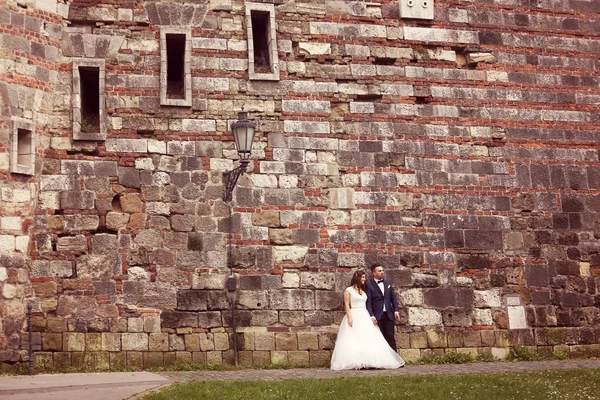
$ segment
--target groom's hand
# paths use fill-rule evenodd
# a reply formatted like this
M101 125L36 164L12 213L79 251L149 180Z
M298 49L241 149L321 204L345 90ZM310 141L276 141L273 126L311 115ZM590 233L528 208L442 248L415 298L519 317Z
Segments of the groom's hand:
M375 317L373 317L375 316L371 317L371 319L374 325L377 325L377 321Z
M400 321L400 317L399 312L395 311L397 312L394 312L394 317L396 321Z

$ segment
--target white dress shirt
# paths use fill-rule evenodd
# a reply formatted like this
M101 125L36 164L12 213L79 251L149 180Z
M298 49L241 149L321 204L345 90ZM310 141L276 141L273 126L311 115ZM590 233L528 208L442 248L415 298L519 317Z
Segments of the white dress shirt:
M382 293L383 295L385 292L384 283L382 279L381 282L376 282ZM383 308L383 312L386 312L385 302L384 301Z

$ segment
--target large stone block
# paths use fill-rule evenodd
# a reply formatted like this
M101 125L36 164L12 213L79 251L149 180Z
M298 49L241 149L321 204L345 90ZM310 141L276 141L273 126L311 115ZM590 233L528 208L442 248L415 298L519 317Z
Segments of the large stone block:
M279 311L279 322L287 326L304 326L305 324L304 311Z
M87 279L108 278L114 276L112 275L120 274L117 254L103 255L92 254L79 257L76 262L76 266L75 270L78 278Z
M51 281L47 282L36 282L32 283L32 287L36 295L37 296L42 298L45 297L55 296L57 292L57 286L56 282ZM16 291L16 286L6 284L3 288L3 296L6 298L13 298Z
M457 268L461 270L476 269L480 269L482 270L491 268L491 261L489 257L484 255L468 255L458 254L456 257Z
M143 328L143 318L137 317L131 317L127 319L127 328L128 332L136 333L140 333L144 331Z
M210 328L220 327L223 326L223 320L222 322L221 312L217 311L209 311L205 312L198 312L198 327L207 329Z
M264 211L259 213L253 213L251 218L253 226L265 226L274 228L280 226L280 216L279 212ZM269 231L269 233L271 239L271 234Z
M56 247L57 251L76 252L87 252L88 248L88 243L86 237L82 235L78 235L74 236L69 236L59 237L57 240Z
M276 350L281 351L298 350L298 342L296 333L277 333L275 337L275 342Z
M117 235L107 234L97 234L92 237L92 251L96 254L114 254L116 249L118 249L118 244Z
M140 174L139 171L132 167L119 167L118 174L118 181L120 185L131 188L141 188Z
M122 211L126 213L138 213L143 211L144 203L141 198L139 194L127 194L120 196L119 201Z
M146 247L151 248L160 247L161 239L160 232L150 229L144 229L139 231L138 235L135 237L134 242L137 246L142 247Z
M313 272L300 272L300 287L305 288L322 289L333 290L335 286L335 276L333 273Z
M319 326L329 326L335 323L333 319L334 315L331 311L314 310L305 312L305 325L314 327Z
M121 335L118 333L101 333L101 343L102 351L107 351L114 352L121 351Z
M419 308L415 307L409 307L409 324L417 326L425 326L442 325L442 316L440 312L432 309Z
M395 288L402 287L410 286L412 282L412 271L407 268L403 269L387 269L385 273L386 273L386 278L390 280Z
M255 310L251 312L251 325L260 327L269 326L276 324L279 320L278 312L275 310Z
M99 217L96 215L66 215L65 218L65 229L68 231L93 231L99 228Z
M270 332L256 332L254 335L254 350L275 350L275 334Z
M429 348L443 348L447 347L447 333L445 332L426 332L427 334L427 344Z
M63 351L82 352L85 350L85 334L81 333L76 333L71 332L63 334Z
M277 310L314 310L314 298L312 290L292 289L284 289L282 290L274 290L269 292L269 298L270 308Z
M237 303L240 308L245 309L262 309L268 307L267 291L239 291L237 294Z
M59 195L60 206L62 210L63 209L77 210L92 209L94 208L95 193L92 191L84 191L70 190L68 191L61 191Z
M106 150L112 152L123 152L128 153L133 152L142 153L146 153L148 149L148 139L107 139L105 143Z
M122 350L127 351L148 351L148 333L121 333Z
M198 313L190 312L185 312L166 310L161 313L161 326L164 328L169 328L173 329L189 327L198 327Z
M355 209L355 192L353 188L331 188L330 191L329 198L330 208L335 209Z
M443 322L445 326L453 326L464 327L471 326L472 322L470 312L457 308L449 308L442 311Z
M179 214L171 216L171 226L173 230L178 231L185 232L189 232L193 230L195 223L195 216L191 215L180 215Z
M400 291L398 298L400 303L405 306L423 306L424 298L422 289L409 289Z
M289 245L294 243L293 236L292 238L293 230L291 229L269 229L269 239L272 244L281 245Z
M330 291L316 291L316 309L321 310L343 310L343 301L341 293Z
M215 350L229 350L230 347L229 342L229 334L224 332L218 332L213 334L213 338L214 342Z
M473 290L471 289L460 287L440 287L438 288L424 289L424 299L427 306L438 309L442 309L451 307L455 307L463 309L469 309L473 308L474 297Z
M198 290L180 290L177 295L177 306L178 310L189 311L198 311L207 309L207 300L208 294L206 291Z
M313 367L325 367L329 365L331 356L331 351L318 350L317 351L313 351L309 352L310 354L310 366Z
M55 351L59 352L62 351L63 345L63 335L60 333L47 333L42 335L42 350L47 351Z
M106 228L112 231L117 231L121 229L125 228L130 219L130 215L126 213L116 212L109 212L106 217Z
M87 333L86 336L85 340L86 344L86 351L90 352L91 351L95 352L96 351L101 351L102 349L102 337L100 333Z
M273 255L274 261L279 262L289 262L302 263L308 251L308 247L302 246L277 246L273 248Z
M475 308L472 313L472 317L473 325L489 326L493 325L494 321L492 315L491 309L483 309Z
M169 333L149 333L149 351L169 351Z
M464 230L465 244L466 248L481 250L502 250L504 246L503 242L503 238L502 231L492 231L470 230Z

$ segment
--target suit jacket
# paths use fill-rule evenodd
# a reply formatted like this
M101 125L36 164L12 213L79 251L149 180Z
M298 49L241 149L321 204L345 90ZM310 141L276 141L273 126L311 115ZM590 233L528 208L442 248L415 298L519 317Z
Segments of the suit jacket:
M370 315L375 317L379 322L383 314L383 307L385 303L387 317L391 320L394 320L394 312L398 312L398 304L396 295L389 280L384 279L384 292L383 294L374 279L367 283L365 291L367 295L366 307Z

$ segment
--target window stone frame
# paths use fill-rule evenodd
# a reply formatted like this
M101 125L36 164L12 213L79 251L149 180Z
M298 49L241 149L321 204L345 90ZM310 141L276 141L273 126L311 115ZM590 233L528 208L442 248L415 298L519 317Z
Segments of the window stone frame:
M72 63L73 72L72 95L73 140L98 141L106 140L107 133L106 118L106 91L105 68L105 59L81 59L74 59ZM81 128L82 114L81 81L79 67L85 67L98 68L99 72L99 114L100 132L82 132Z
M170 26L160 26L160 55L161 61L160 68L160 104L166 106L171 106L192 107L192 86L191 61L192 53L192 31L191 27ZM167 95L167 34L181 34L185 35L184 73L184 93L185 95L183 99L169 99Z
M36 148L35 125L32 120L16 117L11 118L12 127L11 131L10 164L10 172L12 173L26 175L35 175ZM19 130L24 130L30 132L31 136L30 147L31 160L26 164L18 164L19 146Z
M275 14L275 8L273 4L253 3L246 3L246 20L247 36L248 58L248 74L250 80L261 80L280 81L280 72L277 39L277 30ZM270 55L271 73L259 73L255 72L254 48L252 28L252 19L251 12L254 11L269 12L269 49Z

